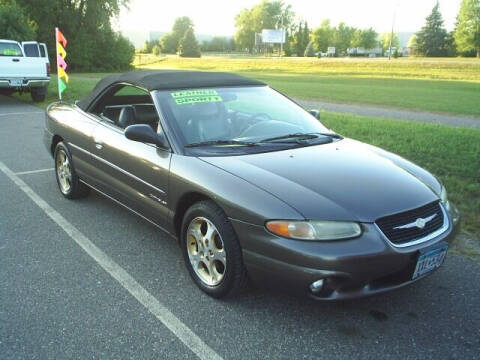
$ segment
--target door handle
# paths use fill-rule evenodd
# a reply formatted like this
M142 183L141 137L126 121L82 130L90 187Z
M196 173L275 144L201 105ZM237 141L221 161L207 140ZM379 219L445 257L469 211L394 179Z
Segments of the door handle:
M13 62L18 62L21 60L17 59L12 59Z
M95 147L99 150L103 149L103 145L104 147L103 143L97 142L95 143Z

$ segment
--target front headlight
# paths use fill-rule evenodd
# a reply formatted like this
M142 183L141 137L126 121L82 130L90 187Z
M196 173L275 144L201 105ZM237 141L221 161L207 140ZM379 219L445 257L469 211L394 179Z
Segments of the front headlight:
M333 240L353 238L361 235L362 231L360 225L357 223L352 222L330 221L300 221L274 220L266 223L266 228L273 234L288 238L302 240Z
M448 200L447 192L444 186L443 185L441 191L440 196L440 200L441 202L444 206L446 210L447 210L450 214L451 210L450 204Z
M447 203L448 201L447 192L444 186L442 186L441 190L440 199L442 203Z

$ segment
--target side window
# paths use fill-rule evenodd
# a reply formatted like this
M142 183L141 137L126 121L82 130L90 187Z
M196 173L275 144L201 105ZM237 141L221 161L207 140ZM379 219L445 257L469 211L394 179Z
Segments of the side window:
M130 125L137 124L145 124L150 125L156 132L158 127L159 118L150 95L147 91L130 85L116 86L109 91L100 99L93 112L109 123L123 129Z
M39 48L37 44L28 44L24 45L24 51L26 56L29 57L38 57L40 56L39 52Z
M4 43L0 42L0 56L13 56L15 57L22 56L22 52L19 46L15 43Z
M40 53L41 57L46 57L46 54L45 47L46 46L42 45L40 47Z

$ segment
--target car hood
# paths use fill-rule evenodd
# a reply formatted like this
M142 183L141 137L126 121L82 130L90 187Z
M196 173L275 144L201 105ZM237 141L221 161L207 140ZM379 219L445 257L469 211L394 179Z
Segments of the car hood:
M421 206L438 199L437 195L440 191L440 184L430 173L402 158L378 148L349 139L344 139L333 143L265 153L225 157L204 157L200 159L247 181L282 200L298 211L305 219L338 220L372 222L381 217Z

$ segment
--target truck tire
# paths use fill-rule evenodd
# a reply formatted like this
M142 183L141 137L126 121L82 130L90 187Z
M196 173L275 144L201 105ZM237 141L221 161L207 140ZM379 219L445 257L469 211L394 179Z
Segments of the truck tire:
M45 100L46 99L47 91L47 87L38 87L36 88L32 88L31 91L31 96L33 101L36 102L41 102Z
M14 89L0 89L0 95L11 96L15 91Z

